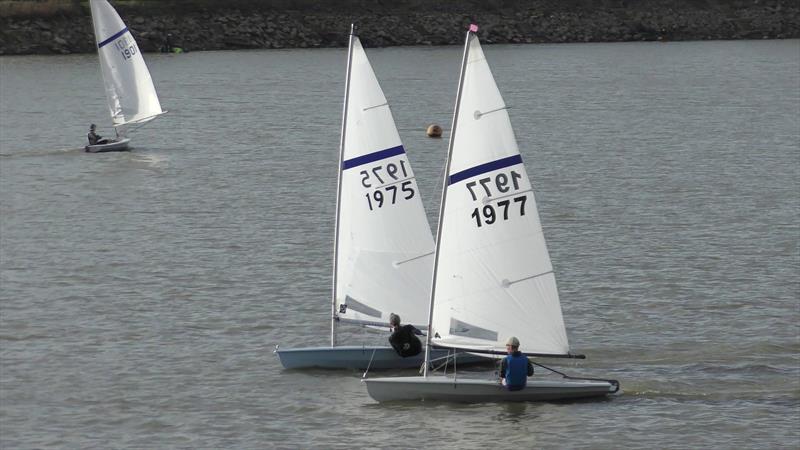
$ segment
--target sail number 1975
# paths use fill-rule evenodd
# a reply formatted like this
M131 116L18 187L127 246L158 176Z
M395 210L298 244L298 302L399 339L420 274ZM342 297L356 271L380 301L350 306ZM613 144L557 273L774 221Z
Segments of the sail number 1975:
M404 160L399 160L399 164L391 163L375 166L360 172L362 177L361 182L362 186L368 189L373 188L375 182L377 185L374 190L365 194L370 211L382 207L386 204L395 204L399 199L408 200L414 197L415 193L413 186L412 180L405 180L408 176Z

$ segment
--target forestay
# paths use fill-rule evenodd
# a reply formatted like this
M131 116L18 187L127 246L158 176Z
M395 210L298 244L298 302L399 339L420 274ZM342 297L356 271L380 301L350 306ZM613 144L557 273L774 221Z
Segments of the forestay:
M90 0L90 4L96 40L109 109L114 126L145 122L163 113L149 72L138 47L132 35L117 13L106 0Z
M399 314L405 323L412 323L424 329L427 318L434 243L415 178L402 144L386 99L358 38L353 36L352 56L341 171L336 284L335 291L335 311L339 320L385 325L391 312Z
M521 158L506 108L476 36L471 34L453 142L445 204L440 221L440 243L432 309L433 344L438 346L499 351L505 352L505 340L512 334L521 340L521 351L531 354L566 355L569 350L554 274L542 230L533 191Z

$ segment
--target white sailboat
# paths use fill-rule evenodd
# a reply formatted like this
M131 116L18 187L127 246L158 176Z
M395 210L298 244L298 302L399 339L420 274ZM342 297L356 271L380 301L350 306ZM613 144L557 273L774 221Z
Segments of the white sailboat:
M500 355L506 354L505 340L514 334L521 342L520 350L528 356L557 357L583 357L570 354L555 278L539 218L533 191L520 155L505 104L496 85L476 34L477 27L472 25L467 33L442 194L430 305L428 349L434 347ZM468 402L548 400L600 396L616 392L620 385L614 380L580 379L568 377L564 380L531 379L524 390L509 392L494 379L472 379L429 375L427 366L423 377L368 378L364 380L370 396L379 401L423 399Z
M337 345L337 323L344 322L373 327L387 327L391 312L400 315L403 321L424 330L427 326L427 314L434 247L433 239L416 182L386 99L359 39L351 29L348 57L340 148L331 312L331 345L327 347L314 347L287 349L277 347L276 352L284 368L389 368L420 367L424 356L401 358L390 345ZM448 351L439 351L437 356L446 355Z
M129 30L112 6L105 0L90 0L90 7L107 102L117 139L105 144L86 145L85 150L89 152L125 151L130 141L125 135L126 127L147 122L164 113L161 108L151 77L138 46Z

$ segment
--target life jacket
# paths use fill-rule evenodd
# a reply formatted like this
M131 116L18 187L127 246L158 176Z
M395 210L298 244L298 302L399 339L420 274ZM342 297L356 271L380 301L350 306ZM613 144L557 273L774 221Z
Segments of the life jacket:
M93 132L89 132L87 136L89 141L90 145L96 145L102 138L102 136L98 135L97 134Z
M521 354L511 354L506 357L506 368L505 377L507 388L511 391L520 390L524 388L527 380L528 360L526 357Z
M414 335L414 327L410 325L405 325L401 327L390 336L389 340L392 346L400 356L405 357L415 356L420 353L422 348L420 340Z

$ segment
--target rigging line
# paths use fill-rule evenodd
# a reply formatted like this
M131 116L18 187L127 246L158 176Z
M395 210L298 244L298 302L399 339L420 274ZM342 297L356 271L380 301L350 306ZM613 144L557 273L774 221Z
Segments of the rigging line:
M363 375L362 374L362 379L365 379L369 371L374 357L377 350L377 348L374 348L369 362L367 367Z
M454 373L456 370L456 365L457 353L458 353L456 349L447 348L448 352L447 355L441 357L435 358L430 361L432 371L438 371L444 367L444 375L446 375L447 368L451 359L454 361ZM433 363L444 359L444 363L438 366L434 367ZM421 366L420 373L423 371ZM451 355L451 351L453 352Z
M453 366L454 366L453 369L454 379L453 377L454 385L455 385L457 381L457 353L458 353L456 349L454 349Z
M577 380L596 381L600 381L607 382L615 387L615 389L612 393L618 392L620 387L618 380L597 378L583 377L577 377L571 376L547 366L533 361L531 361L532 364L543 368L560 375L564 378L568 379Z
M446 372L449 361L451 357L450 353L450 349L448 349L448 351L447 355L434 359L431 360L431 367L434 372L440 370L443 366L444 368L444 375L446 375ZM433 366L434 361L444 360L444 363L436 367Z

